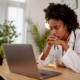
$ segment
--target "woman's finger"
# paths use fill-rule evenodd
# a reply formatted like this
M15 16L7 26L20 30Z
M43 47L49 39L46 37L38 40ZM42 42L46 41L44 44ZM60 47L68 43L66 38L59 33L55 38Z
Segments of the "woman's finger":
M53 41L59 39L57 37L53 38L52 39L51 37L46 40L48 41Z
M55 43L52 41L48 41L49 46L50 45L53 45Z

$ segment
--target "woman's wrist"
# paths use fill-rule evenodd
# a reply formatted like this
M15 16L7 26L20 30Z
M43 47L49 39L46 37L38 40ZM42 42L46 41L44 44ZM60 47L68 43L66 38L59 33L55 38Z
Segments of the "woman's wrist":
M61 41L61 44L64 50L67 51L69 47L67 43L65 41Z
M43 53L42 58L41 56L41 60L45 60L45 59L48 55L51 48L52 47L48 45L46 49Z

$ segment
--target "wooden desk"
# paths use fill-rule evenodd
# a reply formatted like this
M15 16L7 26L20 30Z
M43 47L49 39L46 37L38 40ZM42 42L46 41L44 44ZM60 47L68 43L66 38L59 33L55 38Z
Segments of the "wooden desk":
M46 67L43 67L39 65L37 66L41 69L45 69L49 70L62 72L62 74L58 76L53 77L45 79L43 80L80 80L80 74L76 73L73 71L69 69L60 67L56 68L50 66ZM1 67L0 65L0 75L6 80L38 80L36 79L35 79L28 77L17 74L13 73L12 74L9 70L6 62L5 61Z

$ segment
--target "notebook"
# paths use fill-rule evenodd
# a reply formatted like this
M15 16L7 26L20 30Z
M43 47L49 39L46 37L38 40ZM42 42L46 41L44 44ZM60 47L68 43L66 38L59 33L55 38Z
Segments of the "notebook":
M31 44L3 44L3 46L2 44L3 48L7 61L9 69L11 72L23 75L29 77L35 78L38 79L42 79L51 77L56 76L61 74L61 72L58 72L46 70L38 69L36 62L35 56L33 50L33 48Z

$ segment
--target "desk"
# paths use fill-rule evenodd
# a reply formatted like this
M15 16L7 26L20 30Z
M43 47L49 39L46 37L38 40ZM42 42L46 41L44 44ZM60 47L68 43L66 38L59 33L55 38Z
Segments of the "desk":
M55 68L51 66L43 67L38 64L38 67L41 69L45 69L54 71L58 71L62 73L61 75L49 78L43 80L80 80L80 74L76 73L73 71L69 69L60 67L56 68ZM35 79L28 77L17 74L13 73L12 74L9 70L6 62L5 61L1 67L0 65L0 75L6 80L38 80L36 79Z

